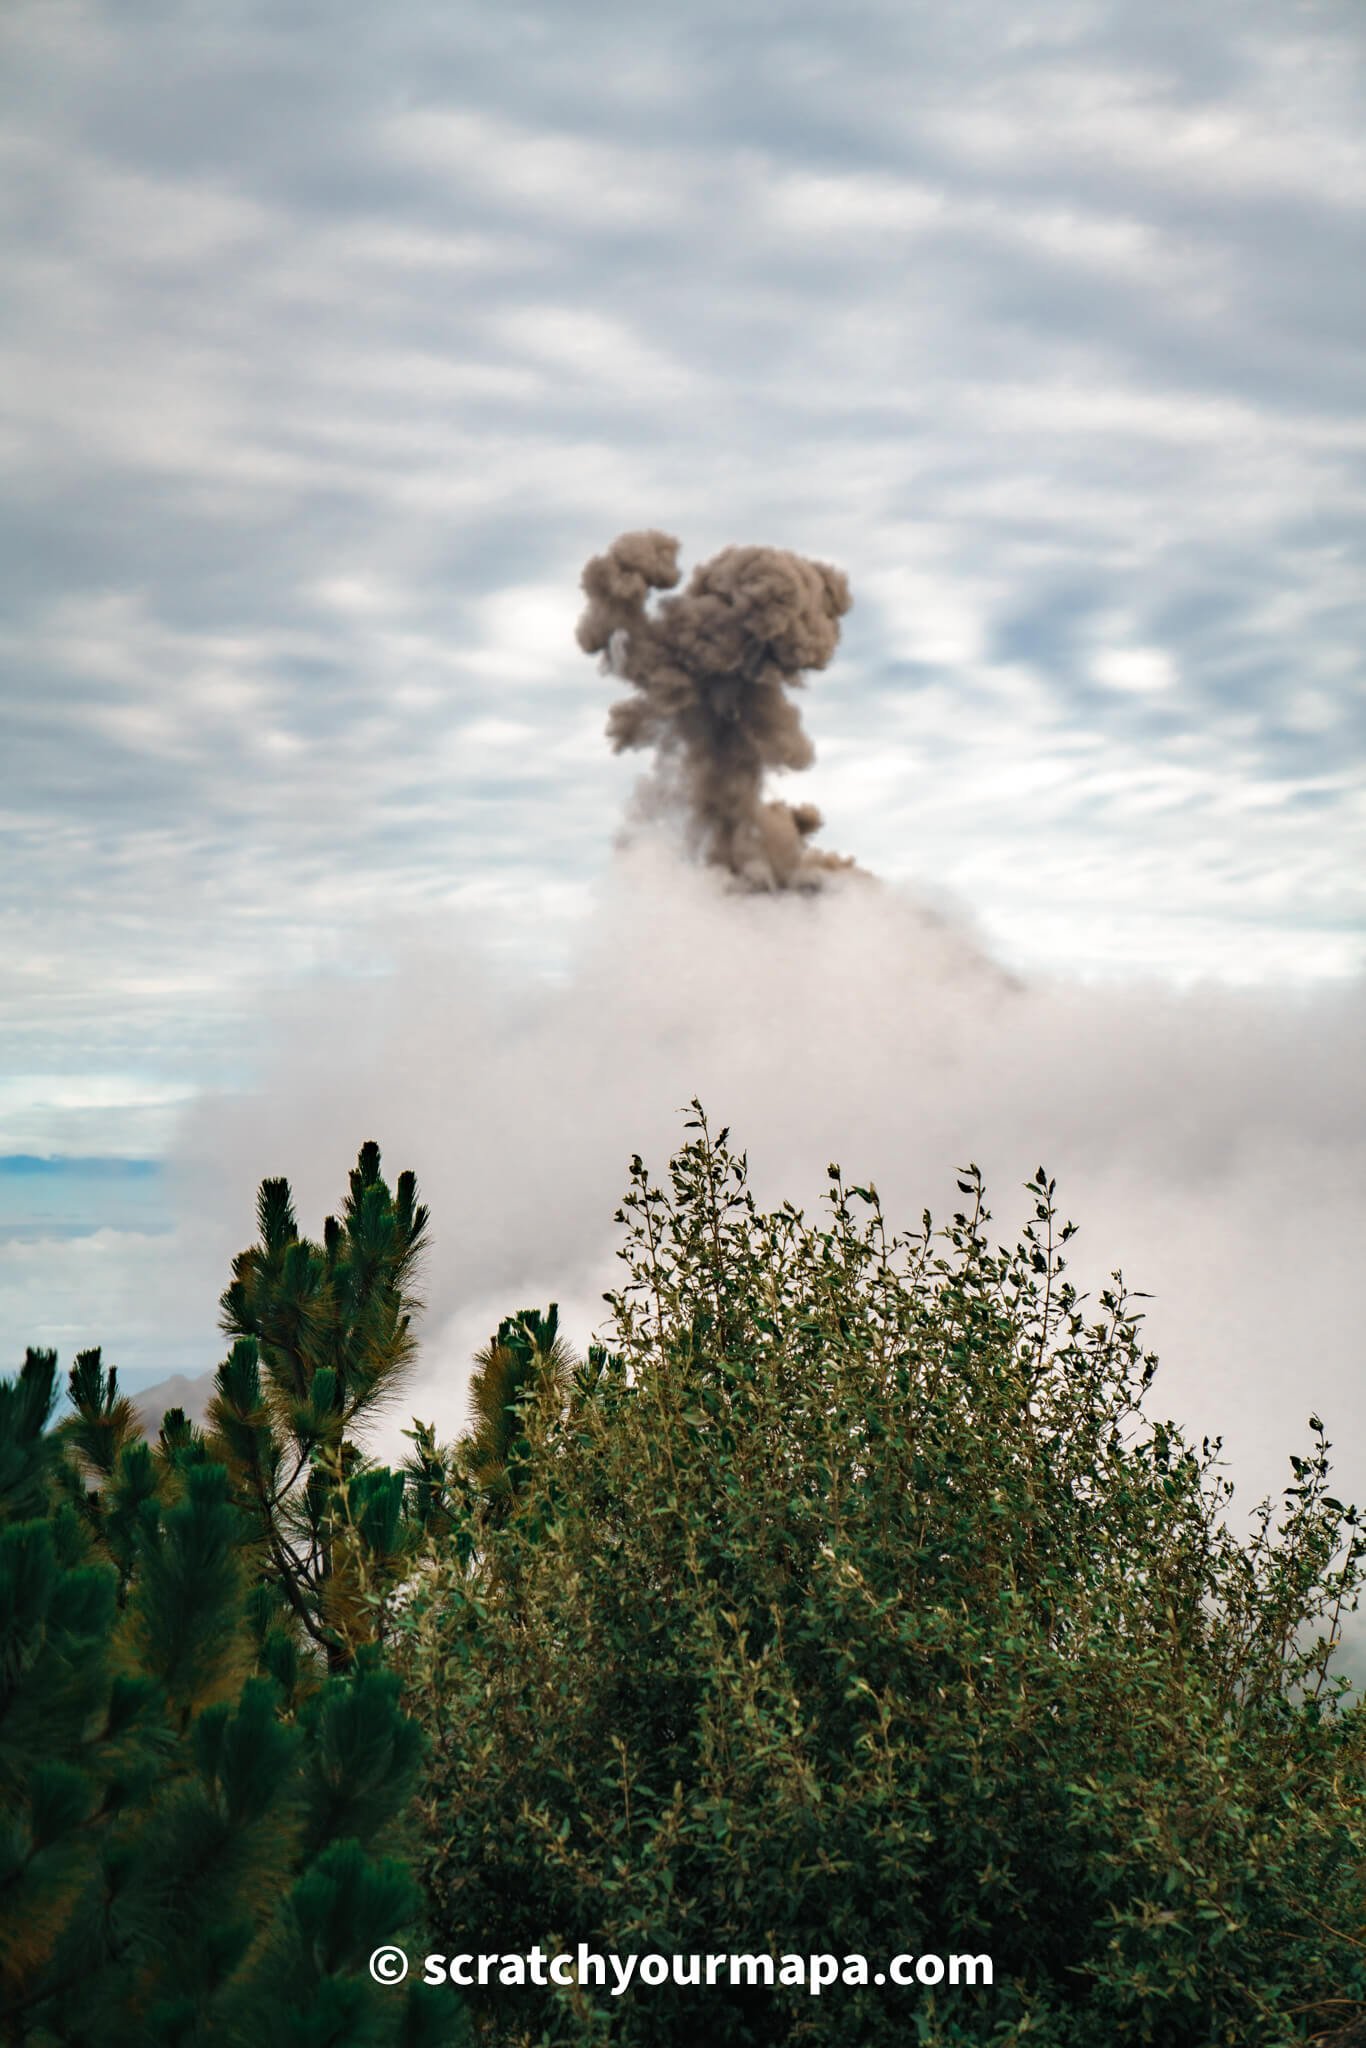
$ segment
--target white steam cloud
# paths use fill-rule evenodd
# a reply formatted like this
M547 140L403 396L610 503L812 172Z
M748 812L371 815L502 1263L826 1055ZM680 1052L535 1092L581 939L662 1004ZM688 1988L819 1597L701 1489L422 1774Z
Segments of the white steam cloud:
M518 980L457 941L400 947L383 977L313 987L279 1016L272 1069L250 1098L201 1102L186 1121L178 1149L193 1212L206 1207L232 1250L247 1240L258 1179L288 1173L305 1229L318 1231L362 1139L377 1138L390 1174L411 1165L434 1212L422 1368L375 1446L390 1451L414 1411L451 1434L463 1423L469 1355L505 1312L557 1298L568 1333L583 1345L604 1314L600 1291L614 1281L615 1210L633 1150L661 1171L683 1133L678 1111L695 1094L748 1152L758 1198L816 1204L829 1160L878 1186L892 1221L912 1225L927 1204L941 1222L955 1204L954 1169L974 1159L986 1172L997 1234L1011 1242L1028 1209L1021 1185L1041 1161L1058 1178L1060 1205L1079 1223L1072 1277L1094 1291L1118 1265L1130 1286L1149 1291L1147 1338L1163 1359L1153 1399L1197 1435L1222 1433L1243 1503L1288 1483L1287 1453L1304 1448L1311 1408L1328 1420L1341 1495L1366 1497L1358 1278L1366 1224L1366 990L1301 995L1011 982L959 931L898 890L835 874L820 894L745 895L648 837L621 855L567 981Z

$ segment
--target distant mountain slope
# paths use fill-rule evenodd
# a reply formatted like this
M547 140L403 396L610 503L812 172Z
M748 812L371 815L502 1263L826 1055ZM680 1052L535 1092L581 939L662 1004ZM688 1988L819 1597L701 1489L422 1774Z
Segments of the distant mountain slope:
M163 1416L167 1409L181 1407L191 1422L203 1424L214 1389L214 1376L207 1373L191 1377L183 1374L174 1374L132 1397L140 1420L147 1435L154 1438L160 1428Z

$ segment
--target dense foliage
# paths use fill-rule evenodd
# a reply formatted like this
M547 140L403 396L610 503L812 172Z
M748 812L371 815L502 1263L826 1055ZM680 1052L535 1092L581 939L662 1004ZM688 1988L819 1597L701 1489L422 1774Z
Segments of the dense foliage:
M230 1344L202 1432L172 1410L152 1445L97 1351L76 1359L67 1417L54 1426L55 1358L38 1351L0 1392L0 2039L37 2048L147 2041L193 2048L338 2048L351 2043L842 2043L1008 2048L1275 2048L1366 2032L1366 1712L1333 1671L1337 1635L1366 1571L1356 1514L1331 1497L1322 1425L1284 1497L1239 1537L1217 1451L1149 1415L1154 1368L1119 1276L1090 1314L1067 1280L1052 1183L1039 1170L1021 1243L995 1247L976 1168L948 1231L890 1235L874 1192L832 1177L828 1215L758 1211L738 1158L698 1114L662 1188L634 1161L609 1344L575 1356L553 1308L508 1316L476 1357L467 1433L448 1451L419 1423L402 1471L364 1455L362 1427L405 1381L427 1219L410 1174L389 1190L375 1145L363 1146L339 1217L304 1239L284 1180L261 1185L258 1242L237 1258L221 1310ZM682 1987L441 1989L373 1984L367 1958L388 1940L439 1952L835 1958L843 1981ZM901 1955L990 1956L991 1982L894 1986L875 1976Z
M454 2000L381 1992L366 1970L371 1949L421 1921L404 1824L420 1760L419 1731L401 1710L396 1678L364 1655L341 1677L310 1656L276 1587L253 1570L258 1548L227 1469L179 1415L170 1417L155 1448L138 1436L132 1411L96 1353L83 1354L71 1375L72 1417L51 1430L56 1361L52 1352L30 1352L19 1379L0 1383L0 2034L8 2043L280 2048L455 2041L461 2017Z
M865 1955L871 1972L899 1953L989 1953L991 1988L659 1989L490 1992L479 2020L493 2042L955 2043L1270 2048L1323 2034L1366 2013L1366 1719L1332 1674L1332 1642L1364 1570L1354 1516L1329 1496L1324 1436L1296 1466L1283 1513L1236 1538L1216 1452L1145 1414L1155 1367L1119 1278L1090 1318L1066 1279L1052 1185L1040 1171L1022 1244L994 1249L975 1168L961 1182L967 1203L945 1235L889 1236L874 1191L832 1180L829 1217L758 1213L738 1160L699 1118L663 1189L635 1161L611 1348L581 1370L532 1371L528 1317L506 1324L486 1357L480 1431L490 1486L471 1543L434 1546L394 1646L432 1746L424 1796L426 1884L445 1948Z

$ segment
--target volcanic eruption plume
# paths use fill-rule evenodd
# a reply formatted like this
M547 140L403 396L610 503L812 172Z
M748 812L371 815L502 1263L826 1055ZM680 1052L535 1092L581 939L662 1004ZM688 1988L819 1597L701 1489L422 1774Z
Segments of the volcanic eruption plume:
M815 755L790 692L803 684L805 671L826 667L838 644L840 619L852 605L846 577L837 569L786 551L763 547L729 547L694 570L685 590L646 609L651 592L672 590L679 582L678 541L656 530L625 534L587 564L581 580L588 602L577 627L578 644L634 687L611 708L607 729L616 751L653 747L657 757L652 793L681 807L692 848L752 889L818 888L825 874L853 863L809 844L822 821L817 807L764 798L765 771L808 767Z

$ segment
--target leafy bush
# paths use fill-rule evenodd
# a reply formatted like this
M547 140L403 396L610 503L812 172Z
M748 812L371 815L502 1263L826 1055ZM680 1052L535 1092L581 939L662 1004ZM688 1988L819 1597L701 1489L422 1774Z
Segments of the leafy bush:
M1364 1574L1354 1514L1330 1498L1322 1428L1276 1521L1268 1505L1250 1539L1234 1536L1216 1453L1145 1413L1155 1366L1118 1275L1091 1320L1066 1279L1052 1183L1039 1171L1021 1244L993 1249L977 1170L960 1181L966 1205L945 1233L888 1234L874 1190L832 1179L828 1217L758 1212L724 1133L713 1141L700 1111L662 1189L634 1161L611 1346L583 1370L528 1371L530 1319L510 1319L486 1356L476 1462L495 1472L472 1546L435 1545L393 1646L432 1744L423 1800L430 1913L448 1952L531 1949L857 1955L989 1953L991 1988L661 1989L489 1993L480 2022L494 2042L955 2043L1278 2047L1366 2012L1366 1721L1331 1664L1334 1633Z

